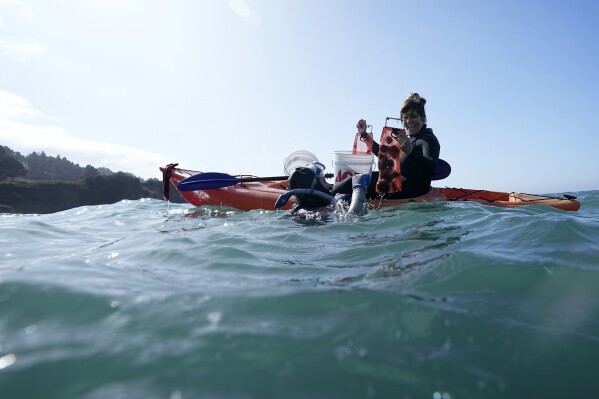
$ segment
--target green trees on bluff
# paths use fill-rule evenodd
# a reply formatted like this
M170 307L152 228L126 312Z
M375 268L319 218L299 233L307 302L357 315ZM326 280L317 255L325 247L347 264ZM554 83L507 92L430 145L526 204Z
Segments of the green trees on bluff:
M60 156L52 157L43 153L32 153L26 156L0 145L0 213L46 213L55 212L79 206L112 203L125 199L136 199L147 198L162 199L162 182L157 179L143 180L129 173L120 172L115 173L105 168L96 168L90 165L82 167ZM171 202L185 202L174 189Z
M11 167L10 174L0 172L0 180L9 177L24 177L31 180L51 180L74 181L86 177L100 175L107 175L113 173L105 168L98 169L90 165L82 167L59 155L55 157L47 156L43 151L39 153L34 152L26 156L21 155L19 152L15 152L8 147L4 146L0 146L0 162L5 162L2 166ZM21 164L22 168L21 170L16 163ZM25 171L24 175L20 172Z
M26 175L26 170L23 164L8 154L4 147L0 147L0 181L8 178L23 177Z

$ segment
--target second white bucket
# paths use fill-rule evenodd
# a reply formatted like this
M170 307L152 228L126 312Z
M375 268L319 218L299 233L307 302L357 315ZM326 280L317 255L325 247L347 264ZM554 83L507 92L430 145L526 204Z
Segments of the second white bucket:
M352 151L335 151L333 159L333 167L335 175L335 183L343 180L349 176L356 174L371 174L373 165L373 154L353 154Z
M284 171L287 176L291 175L297 167L302 167L314 162L319 162L318 158L312 153L308 151L302 150L298 150L289 155L284 161Z

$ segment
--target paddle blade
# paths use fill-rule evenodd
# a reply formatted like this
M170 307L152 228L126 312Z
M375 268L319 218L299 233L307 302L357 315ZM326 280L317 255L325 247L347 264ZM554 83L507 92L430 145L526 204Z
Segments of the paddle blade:
M441 180L446 178L450 175L451 171L451 167L447 162L442 159L440 159L439 158L437 167L432 177L432 180Z
M190 191L210 189L216 189L231 186L236 184L241 180L238 178L224 173L212 172L207 173L202 173L191 176L181 181L177 187L180 191Z

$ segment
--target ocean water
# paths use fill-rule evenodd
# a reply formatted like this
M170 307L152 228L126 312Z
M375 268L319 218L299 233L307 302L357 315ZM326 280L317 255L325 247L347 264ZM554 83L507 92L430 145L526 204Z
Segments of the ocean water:
M577 214L540 206L504 209L469 203L410 204L374 211L361 218L347 218L333 214L302 221L284 212L240 211L169 204L155 200L125 201L111 205L84 207L47 215L0 215L0 398L153 398L176 399L205 398L399 398L461 399L466 398L592 398L599 390L599 191L577 192L583 206Z

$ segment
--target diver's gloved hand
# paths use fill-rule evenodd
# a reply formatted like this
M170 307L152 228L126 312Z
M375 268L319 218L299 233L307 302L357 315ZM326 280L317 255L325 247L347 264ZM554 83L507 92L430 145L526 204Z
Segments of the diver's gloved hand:
M366 190L370 182L370 175L368 174L357 174L353 176L352 177L352 188L360 187Z
M360 174L352 176L352 193L351 202L348 210L348 214L363 215L367 213L367 208L366 189L368 186L371 177L367 174Z

